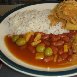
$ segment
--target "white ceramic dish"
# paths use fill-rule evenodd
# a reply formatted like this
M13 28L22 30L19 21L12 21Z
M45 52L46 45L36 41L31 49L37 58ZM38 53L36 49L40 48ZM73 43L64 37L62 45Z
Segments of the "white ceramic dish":
M28 74L36 76L58 76L62 75L60 76L72 75L76 75L77 73L76 74L77 68L76 70L77 66L76 65L74 66L69 67L65 68L59 68L61 69L55 68L57 69L49 68L43 68L30 65L26 63L25 63L17 58L11 53L10 52L7 48L4 41L5 34L6 36L9 32L8 31L8 19L14 15L19 12L24 12L26 10L30 10L34 9L39 10L49 9L53 9L57 4L58 3L41 3L43 4L38 4L25 7L21 8L22 9L17 10L10 14L5 18L4 19L0 24L0 45L1 53L0 51L1 59L2 61L9 66L14 69L25 74Z

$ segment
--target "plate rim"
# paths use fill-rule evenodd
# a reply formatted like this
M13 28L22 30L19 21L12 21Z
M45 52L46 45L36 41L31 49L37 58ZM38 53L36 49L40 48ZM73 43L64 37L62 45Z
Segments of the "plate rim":
M10 68L23 74L26 74L32 76L40 76L44 77L42 76L47 77L51 77L55 76L53 77L60 76L72 76L77 75L77 69L69 70L70 71L65 71L53 72L49 72L43 71L33 70L25 67L25 68L22 66L18 65L10 60L0 51L0 60L6 65L10 67Z
M44 76L44 77L47 76L48 77L48 76L73 76L73 75L77 75L77 68L76 69L68 70L67 71L59 71L59 72L46 72L46 71L37 71L37 70L33 70L25 67L25 68L27 71L21 71L21 69L18 69L18 67L21 67L24 68L23 66L18 65L7 58L0 50L0 59L5 64L11 68L21 73L20 73L27 74L27 75L31 75L31 76ZM33 3L33 4L31 3L31 4L21 5L21 6L19 6L5 13L0 19L0 24L10 14L18 10L31 5L42 4L42 3L50 3L50 2L40 2L40 3ZM53 2L53 3L58 3L58 2ZM10 62L11 62L11 65L10 65ZM18 66L16 69L16 66ZM37 72L39 73L37 74ZM13 65L13 64L15 64ZM52 2L51 2L52 3ZM9 62L10 61L10 62ZM33 73L34 72L34 73ZM36 73L36 74L35 74Z

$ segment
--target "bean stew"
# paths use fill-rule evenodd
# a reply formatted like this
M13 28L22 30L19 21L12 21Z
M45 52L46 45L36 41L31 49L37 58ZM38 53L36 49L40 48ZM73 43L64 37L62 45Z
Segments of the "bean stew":
M70 66L75 65L77 64L76 59L77 61L77 31L70 31L69 33L59 34L60 35L47 34L40 32L30 32L20 35L15 35L9 36L8 34L5 38L5 41L6 45L10 51L14 56L27 63L35 66L44 67L48 67L52 68L50 67L57 68L66 67Z

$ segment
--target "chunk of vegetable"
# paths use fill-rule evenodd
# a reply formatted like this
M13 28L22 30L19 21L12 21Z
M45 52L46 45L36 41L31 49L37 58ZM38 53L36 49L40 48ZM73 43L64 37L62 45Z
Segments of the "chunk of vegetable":
M67 22L65 28L65 29L72 30L77 30L77 25L75 24L73 24L69 22Z
M34 35L34 32L29 32L25 34L24 37L26 41L27 42L28 42L31 36Z
M72 46L74 50L74 53L77 53L77 34L73 37L73 41L71 42L73 42Z
M13 35L12 37L12 41L15 42L16 42L19 37L19 35Z
M77 43L77 33L73 38L73 43Z
M44 53L36 53L35 58L36 59L37 59L39 60L44 59Z
M74 51L72 52L77 53L77 45L75 44L73 44L73 47Z
M68 45L64 45L64 52L68 52Z
M37 41L41 39L41 34L39 32L34 39L34 41Z
M25 45L26 44L26 40L23 38L19 38L16 42L17 45L20 46Z
M49 47L45 49L45 56L51 56L53 53L51 48Z
M54 57L54 60L52 61L57 62L57 57L58 57L57 53Z
M45 48L45 46L40 44L38 46L37 44L36 51L39 52L44 52Z
M36 46L37 45L42 41L40 40L36 41L35 41L31 43L32 46Z

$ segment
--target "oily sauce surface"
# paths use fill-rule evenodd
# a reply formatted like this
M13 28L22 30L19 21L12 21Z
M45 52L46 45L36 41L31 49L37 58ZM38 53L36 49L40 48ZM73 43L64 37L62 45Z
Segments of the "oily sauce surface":
M55 63L51 61L49 62L45 62L42 60L36 60L35 58L35 54L34 54L29 51L28 50L26 47L26 45L25 45L21 47L17 46L12 40L10 37L6 36L5 39L5 43L8 48L13 55L26 63L36 66L41 67L47 67L45 68L49 67L52 68L50 67L55 68L59 68L66 67L70 66L75 65L77 64L77 62L67 62L61 63L63 62L59 63Z

